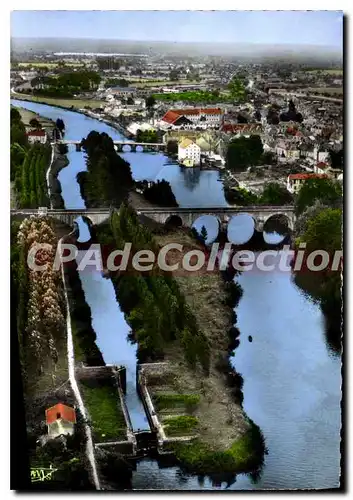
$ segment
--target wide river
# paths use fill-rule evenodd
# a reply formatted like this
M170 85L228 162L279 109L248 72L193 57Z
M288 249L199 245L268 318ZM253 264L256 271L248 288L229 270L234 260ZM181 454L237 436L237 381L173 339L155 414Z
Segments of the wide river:
M155 460L146 459L139 462L132 481L134 489L200 490L223 489L237 490L335 488L339 486L340 465L341 389L341 356L330 347L327 340L324 318L319 308L295 284L290 272L244 272L238 279L243 289L243 296L237 308L240 343L232 359L236 370L243 375L244 408L249 417L262 429L268 450L260 477L255 480L247 474L240 474L232 484L213 485L210 480L182 474L178 467L160 468ZM149 428L135 390L136 349L125 339L129 329L117 304L111 282L96 272L84 271L80 275L86 299L92 310L93 327L97 334L97 342L107 363L126 364L128 374L127 400L134 428ZM163 154L123 153L124 158L130 163L134 179L165 179L169 181L179 205L183 207L227 206L218 172L184 168L171 164ZM60 116L65 122L67 139L82 139L92 130L107 132L113 139L125 139L116 130L104 123L81 114L45 105L12 99L12 105L24 107L54 121ZM58 175L66 208L85 208L76 179L76 173L86 169L83 155L70 148L68 156L71 164ZM230 235L234 242L245 242L253 230L250 220L243 216L232 220ZM197 222L197 228L205 224L210 240L216 235L216 222L206 219ZM80 240L87 240L87 228L79 220Z

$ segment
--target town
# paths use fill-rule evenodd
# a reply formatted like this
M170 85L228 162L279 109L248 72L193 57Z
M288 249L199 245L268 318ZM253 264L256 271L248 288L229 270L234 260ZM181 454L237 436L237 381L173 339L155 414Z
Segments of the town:
M11 433L14 450L13 489L38 491L249 490L336 489L341 488L342 314L344 134L343 103L343 13L332 11L14 11L11 18L10 118L11 332L16 416L21 421ZM40 36L33 36L33 26L41 26Z
M167 150L180 165L187 167L215 168L223 171L226 185L230 189L242 188L260 194L266 182L275 181L295 193L303 181L311 177L323 175L343 181L343 90L342 67L333 65L329 67L290 63L279 66L277 62L238 64L232 60L201 57L172 57L134 54L122 56L103 54L68 53L38 54L31 52L31 61L26 55L16 56L11 64L11 96L51 104L58 103L118 126L131 141L156 143L162 142L167 145ZM255 135L261 137L261 154L239 166L234 145L247 149L244 140ZM40 140L42 132L29 130L30 135ZM127 145L123 151L130 151Z

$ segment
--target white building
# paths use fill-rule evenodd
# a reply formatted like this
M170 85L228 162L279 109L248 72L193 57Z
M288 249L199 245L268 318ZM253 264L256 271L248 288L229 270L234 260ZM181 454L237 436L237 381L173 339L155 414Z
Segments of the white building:
M287 178L287 190L292 193L298 193L305 181L306 181L313 178L325 178L329 177L326 175L318 174L312 173L314 174L299 173L297 174L290 174Z
M187 166L196 166L200 164L201 148L194 142L189 139L185 139L179 143L178 148L178 160Z
M218 128L221 126L223 118L223 110L219 108L186 108L184 109L173 109L168 111L162 118L160 123L162 128L169 129L177 129L182 127L185 129L194 129L198 127L203 129L214 128Z
M45 131L46 130L33 130L28 132L27 131L26 135L29 143L32 144L36 142L41 142L39 143L45 144L47 141L47 135Z

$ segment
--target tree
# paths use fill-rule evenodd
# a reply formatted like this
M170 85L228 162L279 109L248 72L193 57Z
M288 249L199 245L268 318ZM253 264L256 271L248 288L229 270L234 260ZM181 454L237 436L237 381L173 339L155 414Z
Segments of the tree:
M278 183L274 182L268 182L265 186L262 194L260 198L260 203L266 205L284 205L292 203L293 197L289 191L282 185Z
M153 108L156 103L156 100L154 96L152 95L150 95L150 96L146 98L146 107L149 108Z
M242 79L239 78L234 76L228 85L228 88L233 99L239 101L244 101L246 97L246 92L244 84Z
M130 95L127 99L127 103L128 105L132 105L134 104L134 100Z
M340 151L329 150L330 159L332 168L343 169L343 149L339 150Z
M37 129L41 129L42 127L41 123L36 118L32 118L29 122L29 125L34 128Z
M202 227L201 226L200 237L205 244L208 236L208 234L205 226L204 225Z
M232 170L239 171L249 166L258 165L260 162L263 152L263 145L260 136L256 135L248 137L241 137L233 140L229 143L226 156L228 168Z
M320 178L315 178L307 179L302 186L296 198L295 205L296 213L300 214L308 207L314 204L316 200L320 201L324 204L331 207L338 206L342 203L342 186L337 182L324 177Z
M65 126L64 121L60 118L59 117L56 121L56 127L62 134L65 129Z
M175 81L179 79L179 71L177 69L173 69L170 71L169 78L171 81Z
M167 142L167 154L170 155L174 155L178 153L178 142L175 140L171 140Z
M342 210L338 208L326 208L317 214L308 221L307 228L301 239L306 242L308 251L321 250L325 250L333 255L335 251L342 248Z

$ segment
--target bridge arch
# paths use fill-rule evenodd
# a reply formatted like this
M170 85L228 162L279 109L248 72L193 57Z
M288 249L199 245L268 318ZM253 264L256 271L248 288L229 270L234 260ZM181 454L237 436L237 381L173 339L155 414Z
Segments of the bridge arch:
M265 218L264 223L264 230L265 232L267 227L269 229L274 227L276 222L280 228L287 228L287 230L292 231L294 230L294 222L293 218L291 214L283 213L273 213L275 214L271 214Z
M166 218L165 223L166 226L178 227L182 227L183 225L183 220L179 215L175 214L171 214Z
M193 230L195 230L200 236L202 227L205 227L207 234L206 243L208 244L212 243L216 240L220 233L222 227L222 223L220 218L215 215L211 214L206 214L202 215L200 214L193 222L191 226Z
M227 226L227 235L228 241L236 245L241 245L247 243L253 237L255 230L258 226L258 222L255 216L250 213L244 212L232 215L229 219Z

